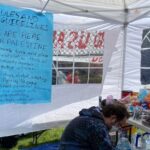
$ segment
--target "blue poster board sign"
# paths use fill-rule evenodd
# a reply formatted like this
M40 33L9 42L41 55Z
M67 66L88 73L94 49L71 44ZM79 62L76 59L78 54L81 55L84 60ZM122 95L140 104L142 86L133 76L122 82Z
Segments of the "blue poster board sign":
M0 104L18 103L21 104L46 103L51 101L51 89L52 63L53 35L53 17L51 13L41 13L30 10L1 5L0 6Z

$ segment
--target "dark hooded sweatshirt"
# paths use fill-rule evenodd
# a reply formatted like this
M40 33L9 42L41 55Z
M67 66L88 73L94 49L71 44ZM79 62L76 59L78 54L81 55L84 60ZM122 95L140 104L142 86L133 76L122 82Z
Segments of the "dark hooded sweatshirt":
M98 107L92 107L88 109L84 109L79 112L79 116L74 119L69 123L64 132L61 139L59 150L114 150L114 147L113 149L112 145L109 134L109 130L106 124L105 123L100 110Z

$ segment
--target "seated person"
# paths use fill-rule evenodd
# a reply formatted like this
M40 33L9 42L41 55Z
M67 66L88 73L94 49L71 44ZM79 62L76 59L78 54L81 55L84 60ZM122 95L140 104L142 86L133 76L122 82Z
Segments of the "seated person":
M120 128L124 125L129 117L129 114L124 104L119 103L117 102L113 102L115 103L104 105L102 109L98 107L94 107L94 106L88 109L83 109L79 112L79 116L78 116L71 121L67 126L61 138L59 150L112 150L116 149L112 146L111 140L109 134L110 129L114 126L116 126Z

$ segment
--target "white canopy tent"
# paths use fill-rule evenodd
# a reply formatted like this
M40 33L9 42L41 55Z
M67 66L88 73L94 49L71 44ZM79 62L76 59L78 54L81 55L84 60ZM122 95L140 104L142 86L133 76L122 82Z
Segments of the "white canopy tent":
M82 108L94 105L98 105L98 96L101 95L105 98L108 95L112 95L116 98L121 98L121 90L126 90L139 91L139 89L145 87L145 85L149 85L149 83L142 84L141 79L141 55L141 50L145 50L149 49L148 45L149 39L149 32L150 16L149 12L150 4L150 0L78 0L64 0L63 2L60 0L34 0L34 2L30 0L0 0L0 4L5 4L18 7L35 9L39 11L50 11L55 14L54 18L55 30L59 30L63 25L68 24L67 27L71 24L75 26L80 26L81 29L92 30L90 31L96 30L105 31L106 35L104 54L104 68L102 86L102 91L100 84L89 84L65 85L53 86L52 95L52 103L48 104L30 105L19 105L13 104L0 106L0 118L3 122L0 126L0 136L5 136L41 130L62 125L77 115L78 111ZM145 40L146 42L146 46L142 46ZM65 16L67 15L78 15L76 16ZM147 64L146 69L149 69Z
M63 14L86 16L100 19L99 18L107 20L112 20L118 22L124 23L125 22L130 22L140 17L149 11L149 1L143 0L92 0L94 1L88 0L64 0L63 2L60 0L34 0L34 3L29 0L10 0L4 1L6 0L1 0L1 4L6 4L16 6L18 7L33 8L40 10L45 10L53 12L58 14L62 13Z

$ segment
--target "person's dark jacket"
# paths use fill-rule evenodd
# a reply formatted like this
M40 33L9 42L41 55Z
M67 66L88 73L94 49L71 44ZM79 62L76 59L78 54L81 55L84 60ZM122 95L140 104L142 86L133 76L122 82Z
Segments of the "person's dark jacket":
M100 110L98 107L92 107L88 109L84 109L79 112L79 116L74 119L69 123L64 132L61 139L60 144L59 150L114 150L114 148L112 146L111 140L109 134L109 130L106 124L105 123Z

